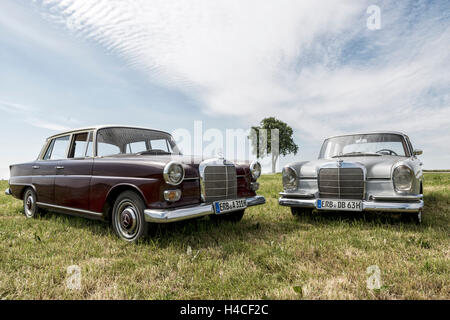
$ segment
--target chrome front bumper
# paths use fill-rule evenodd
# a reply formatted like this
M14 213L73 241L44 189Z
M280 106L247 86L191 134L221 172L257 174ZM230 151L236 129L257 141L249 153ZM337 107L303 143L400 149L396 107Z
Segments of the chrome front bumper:
M144 210L144 214L146 222L160 223L164 223L184 220L187 219L196 218L212 214L214 214L214 209L212 204L203 203L198 205L186 207L169 209L148 209ZM264 204L266 199L262 196L256 196L246 199L247 207Z
M5 190L5 195L12 195L10 188L9 188Z
M413 202L401 202L397 201L393 202L383 201L370 201L364 200L362 201L363 211L393 212L419 212L424 207L424 203L422 199L417 198L417 200ZM279 197L279 204L285 206L305 208L317 209L316 204L317 199L309 199L293 198ZM322 211L327 211L325 210L319 210Z

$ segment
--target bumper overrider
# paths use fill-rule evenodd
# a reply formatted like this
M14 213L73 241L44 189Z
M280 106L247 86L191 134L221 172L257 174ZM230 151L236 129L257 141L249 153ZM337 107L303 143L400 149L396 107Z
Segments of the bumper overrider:
M362 200L362 211L392 212L412 213L421 211L424 206L423 198L422 195L413 195L415 196L393 197L371 197L372 200ZM299 197L295 194L280 193L279 204L284 206L304 208L317 209L317 199L312 195L307 198ZM324 209L319 211L325 211Z
M215 213L212 203L203 203L198 205L186 207L167 209L145 209L144 214L146 222L163 223L171 222L200 217L212 214L216 214ZM247 207L264 204L266 202L264 196L253 196L255 197L246 198Z

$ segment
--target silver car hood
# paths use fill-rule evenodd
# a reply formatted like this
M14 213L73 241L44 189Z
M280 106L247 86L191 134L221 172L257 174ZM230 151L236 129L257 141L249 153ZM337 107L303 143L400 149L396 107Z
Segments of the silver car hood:
M295 168L300 177L317 177L318 170L323 166L327 164L337 162L338 160L342 160L347 163L356 163L364 166L367 171L367 178L381 178L390 179L393 165L400 161L404 161L408 157L390 156L383 156L346 157L327 159L320 159L307 162L297 162L287 165Z

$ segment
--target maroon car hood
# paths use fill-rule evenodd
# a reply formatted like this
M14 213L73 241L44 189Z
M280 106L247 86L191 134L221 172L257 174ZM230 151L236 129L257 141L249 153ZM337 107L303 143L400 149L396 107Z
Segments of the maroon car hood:
M145 163L145 165L164 168L163 167L171 161L175 161L186 165L195 170L198 175L198 170L199 164L203 161L207 159L211 159L211 157L192 156L180 155L146 155L129 154L125 155L116 155L108 157L102 157L101 159L108 161L128 162L141 163ZM244 161L240 161L235 163L236 168L241 168L249 165L249 163Z

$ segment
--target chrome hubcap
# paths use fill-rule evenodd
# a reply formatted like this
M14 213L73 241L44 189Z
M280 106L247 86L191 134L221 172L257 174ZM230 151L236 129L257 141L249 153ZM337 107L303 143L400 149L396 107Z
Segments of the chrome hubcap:
M136 226L136 214L133 208L129 207L127 208L121 212L120 221L122 228L128 231L133 231Z
M27 209L31 210L33 205L33 202L32 197L29 197L27 200L26 204L27 208Z
M30 217L31 216L33 216L34 206L34 200L32 195L30 194L29 194L26 199L25 204L25 214Z
M119 206L117 211L118 213L116 216L116 223L120 233L123 237L127 239L131 239L135 237L139 230L139 225L140 221L138 211L132 202L128 201L123 201Z

